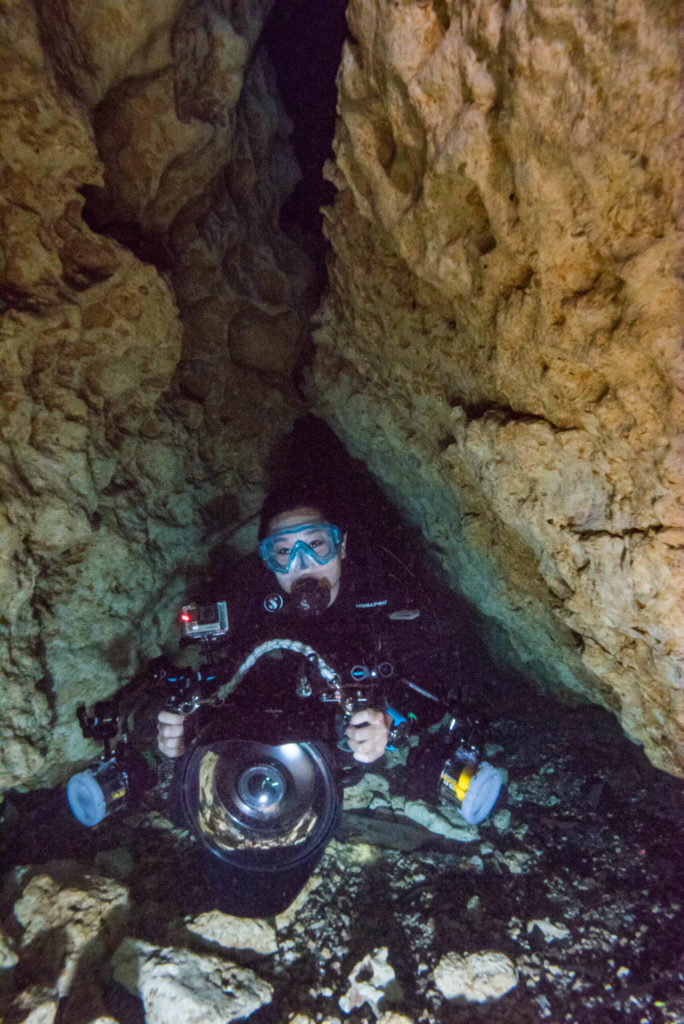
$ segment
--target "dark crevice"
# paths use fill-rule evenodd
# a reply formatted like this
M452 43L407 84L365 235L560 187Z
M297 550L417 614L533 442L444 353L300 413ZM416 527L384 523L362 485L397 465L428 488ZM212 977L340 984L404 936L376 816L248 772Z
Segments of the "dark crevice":
M514 292L525 292L529 287L535 275L535 271L532 267L528 266L522 273L518 281L503 291L503 298L507 301Z
M543 416L524 411L520 411L490 400L484 400L479 402L468 404L452 403L452 407L459 406L463 411L469 423L475 421L483 419L489 419L502 426L512 422L530 423L545 423L557 432L565 432L578 429L574 426L562 427Z
M48 55L56 80L67 92L83 103L88 103L88 93L87 84L96 79L97 68L80 45L71 15L70 4L65 0L36 0L35 6L39 36L43 50ZM56 24L60 26L59 34L54 33Z
M653 524L642 527L633 527L622 530L613 531L605 529L591 529L576 527L572 523L568 523L566 528L572 533L581 539L586 540L600 536L604 536L622 539L632 536L650 536L659 533L665 528L663 524Z
M314 256L322 258L327 248L322 232L321 206L331 204L335 194L334 186L323 179L323 164L333 157L332 143L335 129L337 93L335 80L343 42L346 35L345 0L331 0L323 4L318 0L276 0L264 27L261 38L275 71L279 96L293 123L290 141L301 171L301 178L280 210L280 226ZM107 188L86 184L80 190L85 200L82 217L92 231L112 238L145 263L153 265L162 273L173 271L175 258L167 233L146 232L138 223L113 218Z
M82 212L83 221L94 233L110 237L129 251L142 262L153 265L161 272L171 272L174 267L174 257L166 233L145 232L137 222L111 220L108 207L110 201L105 189L98 186L84 185L80 190L85 200Z
M433 0L433 9L445 33L448 31L451 23L451 12L449 8L449 4L444 0Z
M584 636L580 633L576 631L571 629L570 631L570 635L575 646L577 650L580 654L584 652L585 648L585 641Z
M448 434L439 440L437 446L438 450L438 454L443 454L456 443L456 437L452 434Z
M301 169L302 178L281 210L281 226L285 229L297 228L322 245L322 218L319 207L333 202L335 188L323 179L323 162L333 157L332 143L335 126L337 97L336 78L343 42L347 34L345 16L346 0L296 0L276 0L264 28L262 39L275 70L280 97L294 125L290 141Z

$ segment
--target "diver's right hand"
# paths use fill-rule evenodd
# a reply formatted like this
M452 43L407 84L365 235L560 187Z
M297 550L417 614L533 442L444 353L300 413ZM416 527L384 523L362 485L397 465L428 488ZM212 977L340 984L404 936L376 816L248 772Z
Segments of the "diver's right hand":
M171 711L164 710L159 713L157 721L158 749L168 757L177 757L183 755L185 748L185 720L189 716Z

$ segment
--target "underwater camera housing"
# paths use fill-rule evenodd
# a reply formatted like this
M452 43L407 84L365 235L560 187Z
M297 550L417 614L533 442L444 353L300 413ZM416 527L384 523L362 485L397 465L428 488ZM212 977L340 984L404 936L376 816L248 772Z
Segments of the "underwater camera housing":
M83 737L102 742L103 752L100 758L72 777L67 784L67 800L72 813L81 824L92 827L113 814L131 807L145 791L153 788L158 781L156 771L131 743L127 715L122 714L116 699L95 702L90 716L82 703L76 713ZM164 656L152 660L148 666L148 673L152 686L158 689L166 709L182 714L193 712L223 681L221 670L211 662L200 669L176 668ZM223 635L197 636L204 649Z
M215 720L202 732L182 766L179 787L184 817L202 846L203 865L212 888L215 908L232 915L267 917L282 912L302 889L323 854L337 824L342 801L338 767L333 747L324 742L306 740L294 729L291 741L281 734L264 735L264 722L237 722L233 714L232 725Z
M106 700L94 703L92 715L88 715L84 704L77 707L77 716L83 737L103 742L103 753L99 759L71 778L67 785L67 798L71 811L80 823L92 827L114 813L126 809L143 790L152 788L156 781L154 772L140 754L130 746L126 717L120 718L115 700ZM217 685L217 671L211 671L212 659L206 671L195 672L190 669L174 669L164 657L152 662L152 679L155 684L165 683L165 701L167 709L187 714L196 708L200 698ZM229 627L227 605L224 600L210 603L190 603L183 606L179 615L184 644L198 643L206 654L227 635ZM118 741L112 750L112 742L118 736Z
M401 744L410 723L388 704L398 685L406 684L448 711L448 703L396 676L389 661L370 668L355 664L346 681L311 648L299 641L271 640L254 649L235 673L217 653L229 629L225 602L185 605L181 611L182 644L198 644L206 659L199 670L177 668L161 657L147 667L160 698L158 705L185 715L204 706L196 721L196 734L185 755L177 759L170 794L171 813L200 841L205 872L212 885L216 908L240 916L271 916L284 910L300 891L320 859L340 817L343 787L354 782L359 767L343 744L344 731L352 714L367 708L384 710L392 720L388 747ZM84 737L100 740L105 745L101 758L70 779L66 791L71 811L82 825L94 826L111 814L136 805L142 793L156 784L156 774L130 745L126 718L118 715L115 701L96 702L90 717L82 704L77 713ZM449 723L436 737L411 749L407 765L427 800L456 803L467 822L477 824L489 814L498 797L502 780L498 770L482 760L479 722L450 714ZM260 658L278 648L301 657L294 709L256 710L233 689Z
M236 916L264 917L283 912L302 889L324 852L339 819L342 802L339 768L332 744L304 738L310 730L303 719L290 724L287 732L269 732L260 716L249 722L226 706L202 729L185 757L178 762L173 803L202 847L202 859L216 908ZM155 780L141 757L120 741L113 753L108 744L117 723L110 704L104 709L102 701L89 718L81 708L79 720L92 737L103 739L106 748L102 758L68 780L67 797L72 812L81 824L94 827L111 814L132 806L143 790L151 787Z
M179 669L158 658L152 674L156 684L162 684L166 708L186 714L206 704L209 715L200 715L196 735L185 756L176 759L168 812L176 822L191 830L200 844L203 864L218 909L239 916L270 916L286 909L304 885L320 859L337 824L342 803L340 774L330 709L316 700L301 702L299 714L278 717L250 714L245 706L238 713L231 697L216 704L216 690L229 680L226 668L213 660L199 670ZM77 713L83 736L102 741L104 748L101 758L68 780L67 797L71 812L81 824L92 828L114 813L137 806L142 793L157 782L156 774L130 745L127 726L113 700L96 702L90 715L82 704ZM192 635L205 652L222 638L211 625L219 620L205 615L206 634Z

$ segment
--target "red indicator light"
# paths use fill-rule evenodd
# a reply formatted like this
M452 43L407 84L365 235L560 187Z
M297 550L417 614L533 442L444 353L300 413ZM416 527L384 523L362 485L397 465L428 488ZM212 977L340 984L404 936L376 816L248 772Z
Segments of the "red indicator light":
M182 622L190 622L192 619L191 615L187 613L182 613L184 614L181 614L180 618Z

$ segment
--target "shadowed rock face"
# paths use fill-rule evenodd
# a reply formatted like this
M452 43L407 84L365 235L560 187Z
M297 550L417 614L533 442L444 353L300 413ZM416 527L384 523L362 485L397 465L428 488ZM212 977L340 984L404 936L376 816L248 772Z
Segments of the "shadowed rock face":
M290 125L277 100L269 64L255 47L269 3L233 4L231 21L212 3L37 3L12 0L0 10L1 88L3 97L0 296L2 300L2 508L0 522L3 653L2 786L55 780L60 765L86 754L72 715L76 704L112 693L159 647L188 581L202 573L210 552L222 545L241 551L249 542L238 530L260 505L264 456L289 426L302 405L288 382L311 306L309 261L277 228L279 207L298 175L286 141Z
M660 768L682 772L681 623L681 399L676 387L682 315L676 223L680 197L678 28L674 5L632 0L596 8L590 1L387 4L367 0L349 5L350 40L341 56L336 164L328 172L338 191L325 228L334 251L328 295L319 313L309 398L423 530L461 590L490 618L492 648L547 688L587 696L610 707ZM217 553L240 553L253 542L251 518L263 495L266 457L303 408L292 382L316 299L310 260L278 227L279 212L299 175L287 141L291 129L259 40L271 0L214 1L7 0L0 9L0 263L1 435L0 571L3 698L0 708L0 786L51 783L87 750L74 729L74 707L113 692L165 643L174 610Z
M334 250L330 292L322 310L312 388L319 409L355 454L363 458L439 549L456 585L492 618L493 640L503 655L546 686L583 693L613 709L657 766L679 773L684 765L682 679L682 455L680 242L677 226L681 195L679 15L675 5L628 1L598 7L589 1L521 3L486 0L468 4L350 4L348 17L352 38L341 56L335 166L328 171L339 192L325 228Z

